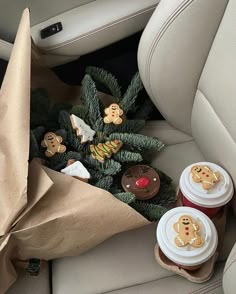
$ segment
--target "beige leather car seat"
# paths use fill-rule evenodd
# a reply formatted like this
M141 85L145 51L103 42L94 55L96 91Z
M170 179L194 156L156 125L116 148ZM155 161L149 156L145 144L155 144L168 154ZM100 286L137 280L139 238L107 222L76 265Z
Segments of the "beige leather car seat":
M166 148L160 153L153 155L153 163L172 177L177 185L182 170L191 163L204 160L213 161L223 166L232 176L235 184L236 180L236 170L235 166L236 158L236 49L236 0L162 0L154 13L143 34L138 53L139 67L144 84L151 98L167 120L149 122L143 132L153 136L157 136L165 142ZM140 293L151 294L155 293L176 294L223 293L222 280L224 270L224 293L235 293L236 286L235 277L236 271L235 246L225 266L225 262L236 241L236 223L235 218L231 212L228 220L224 246L216 268L215 273L211 280L203 284L194 284L162 268L156 263L153 252L156 241L155 233L156 224L139 229L117 235L86 253L78 257L63 258L53 261L52 276L52 286L53 294L73 294L104 293L123 294ZM27 293L22 291L13 293Z

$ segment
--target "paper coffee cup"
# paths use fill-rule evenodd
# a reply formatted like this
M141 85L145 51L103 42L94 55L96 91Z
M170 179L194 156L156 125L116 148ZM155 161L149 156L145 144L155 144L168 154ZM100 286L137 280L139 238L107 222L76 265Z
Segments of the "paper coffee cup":
M234 192L233 184L231 179L228 173L221 167L213 163L207 162L199 162L191 165L186 168L182 173L180 178L179 187L181 192L183 196L183 205L191 207L196 208L207 214L209 217L213 217L220 209L232 199ZM202 182L194 182L192 175L191 170L193 166L203 166L210 168L214 173L218 172L220 174L220 178L218 182L214 183L211 188L204 189Z
M216 250L218 243L218 237L216 229L210 218L200 211L189 207L178 207L167 211L160 220L157 227L157 242L163 254L173 262L179 266L185 268L190 268L188 269L199 267L212 257Z

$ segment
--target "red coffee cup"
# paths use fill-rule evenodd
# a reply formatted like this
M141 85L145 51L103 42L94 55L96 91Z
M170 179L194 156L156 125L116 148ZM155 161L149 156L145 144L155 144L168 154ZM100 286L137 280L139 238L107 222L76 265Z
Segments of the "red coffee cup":
M215 226L209 217L200 211L193 208L181 206L170 210L163 215L158 224L156 236L157 236L157 242L161 251L165 256L179 267L191 271L198 269L215 254L218 243L218 235Z
M183 205L189 207L197 209L201 211L211 218L212 218L232 199L234 192L233 184L231 179L228 173L221 167L213 163L207 162L201 162L190 165L186 168L181 175L179 185L179 195L182 199Z

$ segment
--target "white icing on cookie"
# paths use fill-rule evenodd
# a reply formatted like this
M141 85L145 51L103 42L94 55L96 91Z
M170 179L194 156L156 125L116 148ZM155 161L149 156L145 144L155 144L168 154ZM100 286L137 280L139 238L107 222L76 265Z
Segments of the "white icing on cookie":
M83 120L76 116L72 114L70 117L73 129L77 130L76 131L77 136L81 137L81 143L84 143L88 141L92 141L94 136L96 132L90 128L90 126L86 124Z
M80 161L77 161L72 164L61 170L61 172L65 174L70 176L77 177L84 179L90 179L90 173L88 171Z

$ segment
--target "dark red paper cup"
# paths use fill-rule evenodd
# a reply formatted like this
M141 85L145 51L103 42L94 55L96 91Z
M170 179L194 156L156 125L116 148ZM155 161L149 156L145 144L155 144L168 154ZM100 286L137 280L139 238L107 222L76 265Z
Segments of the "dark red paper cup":
M161 251L165 256L179 267L190 271L197 270L215 254L218 244L218 235L214 224L210 218L200 211L193 208L182 206L170 210L163 215L158 224L156 234L157 238L157 242ZM183 243L183 233L187 235L193 234L193 238L188 241L185 240L185 244ZM194 246L193 243L196 238L201 238L201 246ZM176 244L176 239L180 239L180 245Z
M183 205L185 206L194 208L199 210L206 214L208 217L212 218L232 199L234 191L233 184L231 179L229 175L224 169L217 165L212 163L206 162L200 162L191 165L186 168L183 172L180 179L179 188L179 195L182 199ZM207 190L203 188L202 182L196 183L192 177L191 170L193 166L205 166L211 169L212 171L220 173L220 180L212 186L212 188Z

